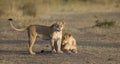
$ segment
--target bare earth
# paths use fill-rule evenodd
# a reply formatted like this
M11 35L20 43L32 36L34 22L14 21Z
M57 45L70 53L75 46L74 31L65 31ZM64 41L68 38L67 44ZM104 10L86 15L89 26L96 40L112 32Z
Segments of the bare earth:
M51 25L51 22L54 20L60 21L58 20L64 20L66 23L65 27L64 32L71 32L76 39L77 39L78 49L78 54L70 54L66 53L60 54L50 53L50 48L49 41L40 40L39 37L37 40L35 45L34 46L34 51L38 52L37 53L37 55L30 55L28 52L28 48L27 35L26 31L24 32L19 32L15 31L12 29L7 21L8 18L1 18L0 23L0 28L1 26L0 33L0 64L119 64L120 62L120 28L120 12L111 12L107 13L84 13L80 14L80 13L58 14L41 15L41 19L36 19L38 18L32 19L29 20L35 22L31 22L29 23L44 24ZM95 24L95 20L97 19L102 20L102 19L115 20L117 25L111 28L100 28L94 27L96 28L90 28ZM21 19L17 19L15 22L16 26L20 25L18 24L20 23L16 21L22 21Z

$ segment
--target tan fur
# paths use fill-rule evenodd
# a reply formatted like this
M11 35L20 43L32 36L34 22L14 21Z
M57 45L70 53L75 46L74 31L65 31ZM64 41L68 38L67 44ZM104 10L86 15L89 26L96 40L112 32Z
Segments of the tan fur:
M55 52L62 53L61 48L62 33L63 25L64 27L64 22L57 22L55 23L50 26L36 25L31 25L26 28L27 32L28 30L29 45L29 53L31 54L35 54L35 51L34 53L32 49L35 42L37 36L40 36L40 38L48 40L49 38L50 41L52 52ZM22 31L26 29L17 29L17 28L13 26L12 21L13 20L9 19L11 27L16 30L18 31Z
M72 35L68 33L67 33L63 36L62 41L62 50L65 52L70 52L68 53L74 52L72 53L77 53L77 48L76 41Z

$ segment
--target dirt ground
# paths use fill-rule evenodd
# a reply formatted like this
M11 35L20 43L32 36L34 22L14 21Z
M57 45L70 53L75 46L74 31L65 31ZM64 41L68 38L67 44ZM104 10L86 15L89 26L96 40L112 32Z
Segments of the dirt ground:
M63 32L71 32L74 37L76 38L78 46L78 54L73 54L75 53L70 54L66 53L60 54L50 53L50 48L49 41L41 40L38 38L34 46L34 51L38 53L35 55L30 55L28 52L28 48L27 35L26 31L22 32L18 32L13 30L10 26L7 20L7 18L1 18L0 21L0 28L1 26L0 33L0 64L119 64L120 62L120 39L119 41L120 35L120 28L119 30L120 22L120 12L110 12L106 13L101 12L97 13L78 13L60 14L55 14L45 15L45 19L44 16L39 19L30 19L30 21L35 21L30 23L37 23L42 24L40 23L46 24L47 23L48 25L51 24L54 19L59 21L64 19L65 23L65 27ZM115 20L117 25L111 28L100 28L96 27L94 28L90 28L95 24L95 20L97 19L102 20L103 19ZM16 27L19 23L16 21L21 21L21 19L18 19L15 21ZM41 52L41 50L44 50L44 52ZM97 18L96 17L97 15Z

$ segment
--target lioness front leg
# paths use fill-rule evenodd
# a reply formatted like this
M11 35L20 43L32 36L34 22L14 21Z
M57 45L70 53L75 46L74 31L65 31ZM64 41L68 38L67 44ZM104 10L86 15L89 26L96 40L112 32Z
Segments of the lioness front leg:
M50 42L52 51L51 49L51 52L57 53L56 52L54 44L55 45L54 39L51 39Z
M57 51L59 53L63 53L63 51L61 51L61 40L58 40L57 43L57 48L58 46Z

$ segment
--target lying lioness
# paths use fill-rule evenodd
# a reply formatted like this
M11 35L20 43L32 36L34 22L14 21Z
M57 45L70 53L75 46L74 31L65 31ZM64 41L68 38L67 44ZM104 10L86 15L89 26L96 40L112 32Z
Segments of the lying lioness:
M65 33L62 39L62 50L65 52L72 53L70 52L77 53L77 48L76 41L72 35L68 33Z
M35 51L34 53L32 49L35 42L37 36L39 36L43 39L50 39L51 49L52 47L52 52L55 52L62 53L61 48L62 33L63 25L64 27L64 22L57 22L51 25L51 26L37 25L31 25L26 28L20 29L17 28L13 25L12 20L11 18L7 20L11 21L10 22L11 27L15 30L20 31L22 31L27 30L28 34L29 42L29 53L31 54L35 54Z

